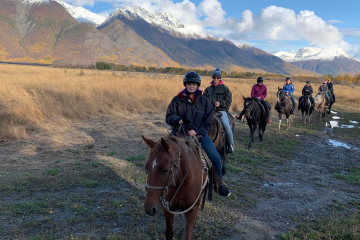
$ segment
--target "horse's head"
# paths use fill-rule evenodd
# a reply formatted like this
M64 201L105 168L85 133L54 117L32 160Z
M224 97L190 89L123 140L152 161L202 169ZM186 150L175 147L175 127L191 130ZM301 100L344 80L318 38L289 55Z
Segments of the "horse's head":
M279 101L285 97L285 94L284 89L278 87L277 98L277 102L281 102Z
M315 97L315 104L314 108L319 112L320 112L320 106L321 106L323 102L325 97L324 94L319 93L319 95L318 93Z
M161 207L160 198L165 191L165 188L171 183L172 179L172 174L174 174L171 167L173 163L173 158L172 151L168 142L162 137L158 142L155 142L142 136L142 137L145 142L151 149L148 155L148 158L145 165L145 169L148 174L146 198L144 204L144 211L148 214L152 216L156 215L159 211Z
M252 112L254 108L253 99L249 97L247 98L243 97L244 101L244 107L245 113L245 117L250 118L251 114L251 112Z

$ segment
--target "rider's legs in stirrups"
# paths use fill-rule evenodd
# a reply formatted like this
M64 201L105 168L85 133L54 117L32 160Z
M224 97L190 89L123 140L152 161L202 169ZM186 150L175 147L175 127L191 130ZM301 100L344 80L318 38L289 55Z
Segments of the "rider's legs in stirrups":
M266 100L262 100L260 101L262 105L263 105L267 115L267 122L270 123L271 123L270 116L270 110L266 102L264 101Z
M227 134L230 146L230 152L234 152L234 146L233 133L230 125L229 122L228 116L226 111L218 111L222 113L221 120Z
M296 105L296 101L293 95L289 96L291 97L293 104L293 113L295 113Z

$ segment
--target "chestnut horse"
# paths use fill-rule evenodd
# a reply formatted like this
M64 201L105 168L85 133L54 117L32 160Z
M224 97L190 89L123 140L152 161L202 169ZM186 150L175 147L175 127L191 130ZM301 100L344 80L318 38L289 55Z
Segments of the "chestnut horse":
M148 174L146 198L144 204L144 211L151 216L156 215L162 207L166 222L166 240L172 239L174 234L173 225L174 214L184 214L186 220L184 240L190 240L197 218L198 210L200 202L200 197L203 192L208 179L206 169L204 170L199 151L195 145L191 140L187 140L173 136L169 136L162 138L156 142L142 136L143 140L151 149L149 153L145 168Z

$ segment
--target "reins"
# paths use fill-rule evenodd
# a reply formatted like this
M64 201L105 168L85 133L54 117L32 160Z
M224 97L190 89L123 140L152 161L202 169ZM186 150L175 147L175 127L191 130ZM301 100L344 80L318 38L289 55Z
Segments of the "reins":
M175 179L175 175L178 175L180 166L181 155L181 151L179 143L174 139L170 138L177 146L178 150L178 164L177 166L175 162L172 147L171 149L171 153L172 157L170 171L168 178L164 186L163 187L146 185L148 189L162 190L162 191L159 198L160 202L164 209L165 209L170 213L174 215L178 215L183 214L191 210L196 204L200 197L202 192L205 188L206 185L208 181L208 174L204 182L204 170L202 166L202 177L201 182L202 184L198 195L196 199L192 205L187 209L183 211L178 212L178 211L175 212L170 210L173 201L177 195L185 180L187 176L190 171L191 165L191 158L189 157L190 151L190 146L188 146L187 159L188 157L188 168L181 183L180 184L170 202L166 202L163 196L165 189L168 195L168 188L173 182L175 187L176 186ZM176 168L176 174L172 174L172 166L174 165ZM170 175L171 173L173 176L173 179L169 183ZM195 141L199 144L201 144L197 141L196 137L192 137L194 141ZM182 128L182 124L180 124L180 128L181 128ZM183 129L184 133L186 132Z

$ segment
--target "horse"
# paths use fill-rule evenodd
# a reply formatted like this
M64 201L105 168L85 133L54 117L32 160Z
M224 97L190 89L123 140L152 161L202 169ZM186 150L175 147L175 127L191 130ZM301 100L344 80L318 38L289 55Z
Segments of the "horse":
M324 117L327 109L329 107L326 104L327 101L324 93L318 93L315 97L315 108L319 113L319 118Z
M310 95L304 95L304 96L300 102L299 101L299 106L301 110L302 114L303 122L304 125L306 125L306 122L310 122L311 115L313 111L314 107L315 106L312 106L310 98Z
M227 158L226 160L227 151L226 147L230 144L228 141L228 137L220 118L220 116L218 115L222 113L216 112L212 120L212 124L210 128L209 127L208 135L209 137L212 141L221 158L222 162L222 175L226 175L226 166ZM234 119L232 115L227 113L232 131L234 131L235 122Z
M287 119L286 126L287 128L291 126L292 118L292 113L294 106L292 100L285 94L284 89L280 89L278 86L277 99L277 106L276 110L278 111L279 117L279 123L278 130L280 133L281 129L281 125L282 117L283 113L285 115Z
M162 207L166 222L166 240L172 239L174 234L173 225L174 215L179 214L184 214L186 220L184 240L190 240L192 235L193 230L196 223L200 201L200 197L203 193L208 180L207 171L203 169L203 164L201 160L199 151L193 142L174 136L169 136L162 138L156 142L142 136L143 140L150 148L147 160L145 165L145 169L148 175L146 190L146 198L144 204L144 211L151 216L155 216Z
M251 148L251 143L254 143L254 134L256 130L257 127L259 127L259 138L260 142L262 142L267 123L267 117L266 112L262 105L256 98L252 98L248 97L248 98L243 97L244 101L245 118L246 118L250 131L250 139L248 147L248 150L252 149Z

